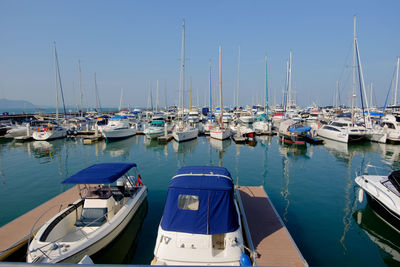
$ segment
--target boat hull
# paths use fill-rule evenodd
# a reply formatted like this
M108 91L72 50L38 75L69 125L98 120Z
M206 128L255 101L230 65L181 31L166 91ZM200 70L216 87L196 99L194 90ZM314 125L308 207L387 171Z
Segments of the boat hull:
M86 255L90 256L99 251L113 241L122 231L130 221L147 196L147 186L142 186L133 199L128 200L126 210L123 211L119 218L114 217L111 221L105 223L98 231L103 227L102 231L95 235L89 234L88 238L80 246L72 247L72 244L67 242L61 242L71 246L69 250L58 257L54 257L53 255L49 254L50 258L53 256L52 261L45 257L41 263L77 263ZM40 229L36 236L41 236L45 232ZM27 262L32 262L32 258L28 255ZM54 217L53 221L65 211L63 211ZM38 243L39 247L45 243ZM29 250L32 250L31 246Z
M210 133L210 137L219 140L223 140L228 139L231 135L231 133L229 129L219 130L221 129L217 129L215 130L211 130Z
M58 139L67 137L67 133L66 129L56 129L58 130L48 131L39 131L33 132L32 136L34 140L41 141L46 141Z
M192 128L188 130L180 131L178 130L173 132L173 136L174 140L178 142L182 142L192 140L197 138L198 136L198 129L194 128Z
M318 129L318 136L332 140L340 142L347 143L349 142L349 135L346 133L336 131L328 130L327 130L322 127L323 128Z
M132 136L136 135L136 130L135 128L119 129L109 129L103 128L102 133L107 140L116 140L121 139L128 138Z

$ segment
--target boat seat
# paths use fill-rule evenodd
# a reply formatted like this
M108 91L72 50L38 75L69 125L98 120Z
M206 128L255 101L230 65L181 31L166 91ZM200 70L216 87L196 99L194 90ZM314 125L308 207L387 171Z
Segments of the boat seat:
M111 193L113 197L117 202L124 198L124 194L120 188L119 187L117 188L112 187L111 189Z
M80 219L76 221L75 226L79 227L92 226L101 226L106 220L106 218L107 208L83 208L82 211L81 217Z

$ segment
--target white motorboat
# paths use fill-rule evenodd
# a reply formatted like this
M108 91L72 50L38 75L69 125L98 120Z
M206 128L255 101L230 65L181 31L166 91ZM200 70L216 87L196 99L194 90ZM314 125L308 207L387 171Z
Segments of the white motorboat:
M78 263L86 255L91 256L114 240L130 221L146 197L148 189L142 183L135 163L104 163L92 165L63 181L64 184L77 184L83 197L76 201L70 206L60 212L41 227L28 247L27 263L43 263L47 264L60 263ZM132 168L135 168L135 176L130 176L126 173ZM116 186L110 185L116 182Z
M164 135L165 131L165 121L163 117L153 117L153 118L150 124L147 128L145 128L143 132L144 132L145 136L150 139L155 139L159 137L160 136Z
M129 121L126 116L117 116L110 118L107 125L103 127L101 132L108 141L111 140L121 139L130 137L136 135L136 126L129 122Z
M383 131L387 133L387 142L397 143L400 142L400 128L397 121L396 117L393 115L387 115L382 118L380 125L385 130Z
M233 181L228 170L222 167L206 166L189 166L181 168L175 176L171 179L163 215L159 226L152 265L240 265L240 260L244 252L244 244L240 216L234 193Z
M382 219L386 222L391 226L400 231L400 171L393 171L389 176L369 175L362 175L355 178L355 182L360 186L362 190L360 190L358 196L361 203L363 199L363 190L366 193L368 201L370 205Z
M39 127L32 133L32 137L34 140L41 141L48 141L56 139L65 138L67 135L67 130L63 127L54 122L48 122L47 124L43 124Z
M174 140L178 142L182 142L192 140L197 138L198 136L198 128L192 126L188 124L181 123L181 124L175 126L175 127L172 133Z
M349 139L349 135L339 127L334 126L330 125L322 125L317 131L317 135L321 137L340 142L347 143L348 143Z

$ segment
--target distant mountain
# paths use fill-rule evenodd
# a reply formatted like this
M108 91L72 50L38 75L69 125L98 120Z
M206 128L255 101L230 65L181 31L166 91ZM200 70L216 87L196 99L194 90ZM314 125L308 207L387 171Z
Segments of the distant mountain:
M11 100L3 98L0 98L0 108L3 110L11 108L23 108L21 109L35 108L36 106L30 102L29 101L21 100Z

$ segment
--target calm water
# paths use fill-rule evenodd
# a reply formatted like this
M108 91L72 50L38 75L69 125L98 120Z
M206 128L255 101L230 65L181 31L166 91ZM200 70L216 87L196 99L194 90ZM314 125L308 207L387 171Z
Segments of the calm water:
M236 183L243 185L263 185L302 253L310 265L336 266L380 266L400 264L400 234L388 226L377 217L365 202L361 204L356 200L356 190L354 180L357 172L363 171L368 163L385 169L375 169L381 174L386 174L391 170L400 168L400 146L375 144L348 145L332 142L318 146L308 146L304 149L281 145L276 138L259 137L256 146L238 145L230 141L220 142L203 137L193 141L179 144L173 141L165 145L149 142L142 136L136 136L128 139L111 143L102 142L91 145L83 145L81 139L20 143L0 141L0 204L0 226L1 226L69 188L59 183L64 179L78 171L94 163L114 161L129 161L137 163L143 179L148 188L148 207L144 208L123 236L107 249L117 251L124 247L126 251L118 262L131 262L135 264L149 264L153 257L153 250L169 181L179 168L186 165L222 165L230 171ZM108 257L95 257L95 263L112 263ZM369 169L369 173L376 174L375 170Z

